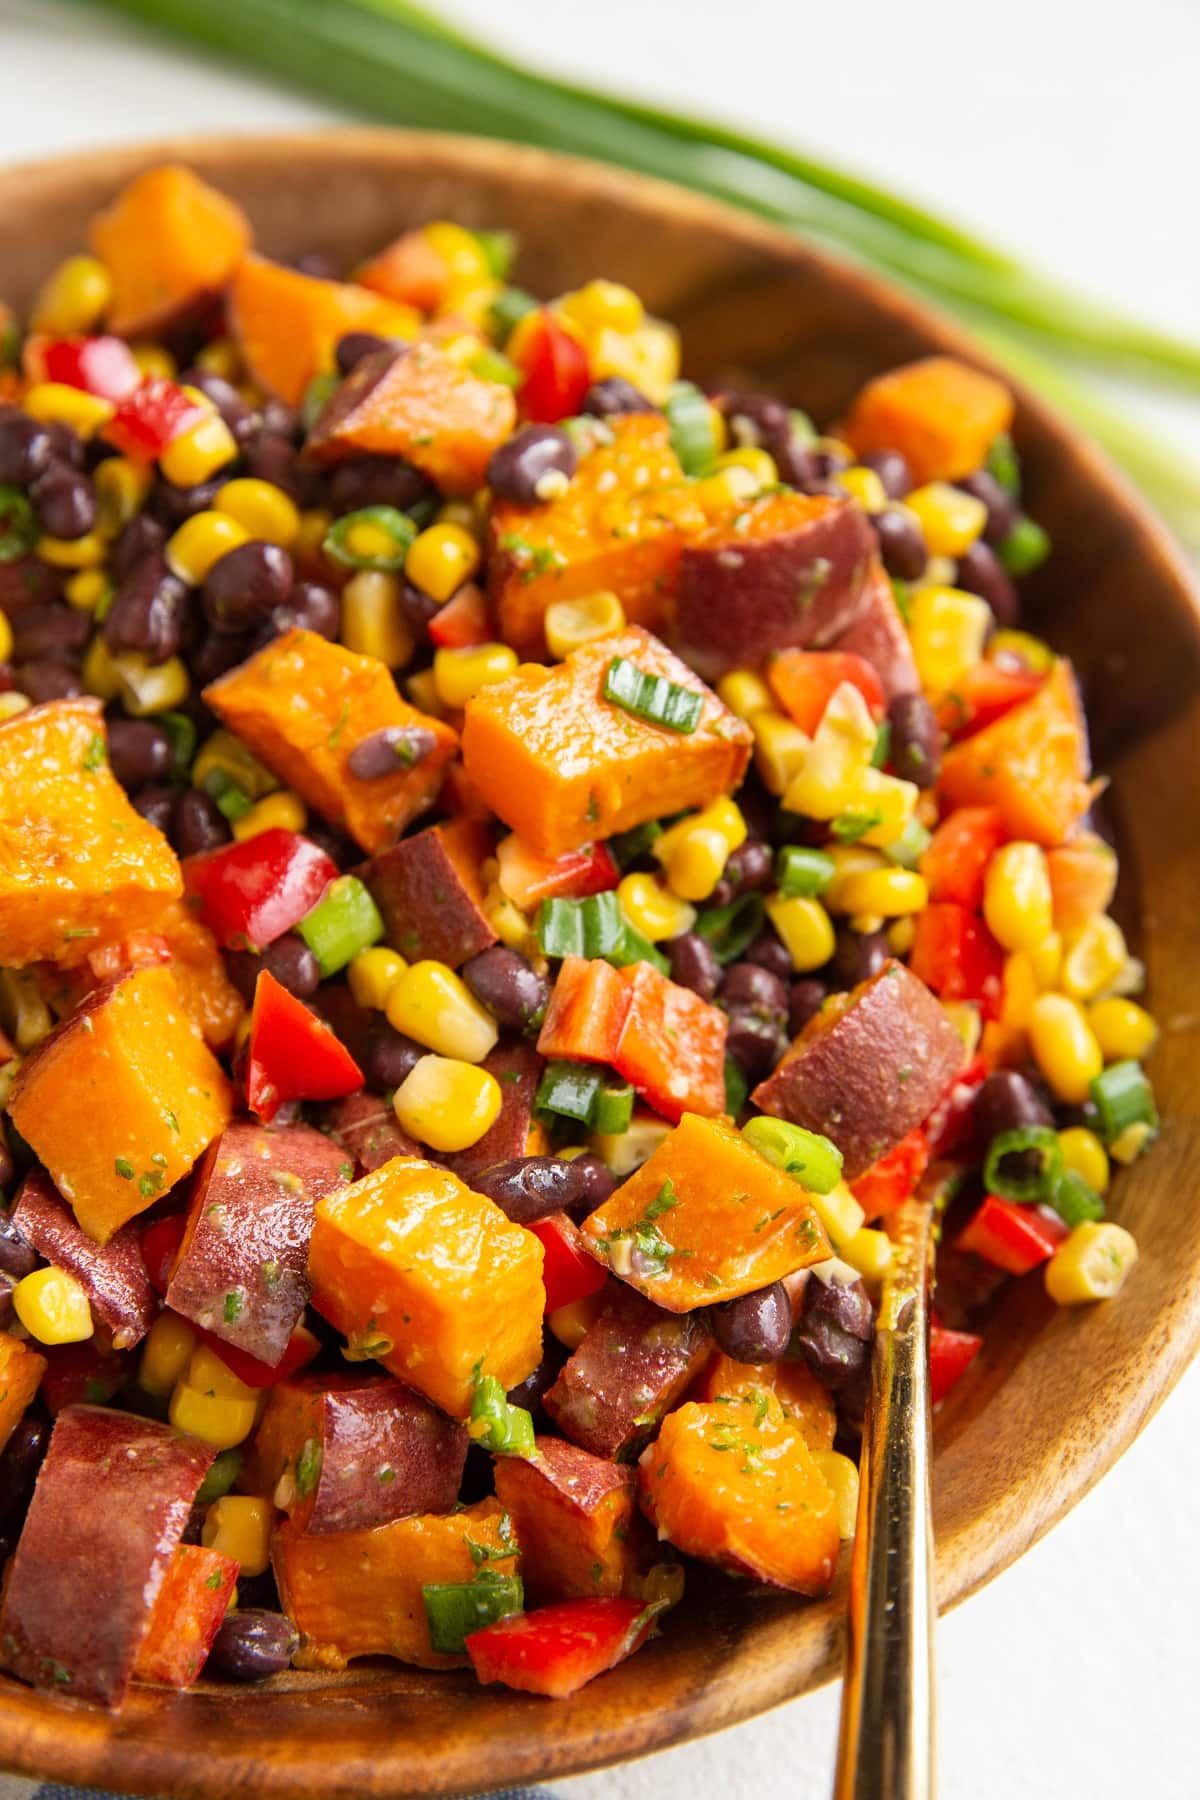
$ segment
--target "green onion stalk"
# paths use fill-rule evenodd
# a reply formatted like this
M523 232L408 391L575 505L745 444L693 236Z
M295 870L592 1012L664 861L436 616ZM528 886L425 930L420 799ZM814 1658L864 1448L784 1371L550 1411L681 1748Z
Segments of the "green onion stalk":
M1200 394L1200 346L1080 297L1022 267L1016 260L953 224L867 181L719 122L616 97L529 71L407 0L89 0L339 104L356 113L397 125L497 137L597 158L678 183L744 208L875 267L969 320L1001 359L1082 424L1142 486L1189 544L1200 549L1200 474L1152 436L1135 428L1059 364L1063 355L1096 368Z

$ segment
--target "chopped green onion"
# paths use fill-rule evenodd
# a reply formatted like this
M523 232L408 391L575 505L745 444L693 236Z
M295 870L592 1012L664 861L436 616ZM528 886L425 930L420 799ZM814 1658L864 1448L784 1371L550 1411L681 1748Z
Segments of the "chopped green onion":
M380 505L367 507L345 515L333 523L322 541L322 551L333 561L344 567L377 572L397 572L403 569L407 553L417 534L417 526L412 517L394 507ZM387 543L373 550L354 550L350 540L360 527L373 536L377 531Z
M679 380L671 385L665 407L672 447L685 475L696 477L706 476L715 470L718 451L711 405L700 389L690 382Z
M775 878L779 892L786 897L814 897L823 893L830 885L836 872L836 862L828 854L819 850L786 844L776 853Z
M506 343L517 323L530 313L537 310L539 303L534 296L517 287L506 287L494 298L488 310L488 324L490 332L500 345Z
M170 749L169 778L174 785L187 783L194 757L197 739L196 726L191 718L182 713L171 711L157 715L155 722L167 737Z
M465 1652L465 1640L470 1634L524 1610L523 1586L519 1576L502 1576L490 1571L484 1571L470 1583L427 1583L422 1585L422 1596L428 1624L431 1648L439 1654L460 1655Z
M1090 1097L1096 1108L1102 1137L1107 1145L1114 1144L1131 1125L1145 1125L1151 1133L1156 1132L1159 1121L1152 1088L1140 1065L1136 1061L1127 1060L1109 1066L1090 1083Z
M791 1175L812 1192L822 1195L830 1193L842 1179L843 1157L841 1151L827 1138L776 1118L760 1115L750 1120L742 1129L742 1135L765 1159Z
M830 828L833 835L840 843L851 844L857 842L870 831L882 823L882 814L876 810L848 810L833 819Z
M815 444L819 434L811 417L803 410L794 407L789 410L793 434L803 446Z
M902 621L907 626L910 622L911 600L909 584L899 578L891 577L890 582L893 598Z
M616 893L609 891L577 900L557 897L541 902L537 923L539 944L544 956L558 958L574 955L591 959L608 957L617 950L627 929Z
M341 383L341 375L332 372L315 375L309 382L300 403L300 421L305 434L311 430Z
M1082 1223L1103 1218L1105 1210L1102 1199L1079 1174L1071 1170L1063 1170L1047 1198L1048 1203L1071 1230Z
M380 941L385 934L384 922L369 891L361 881L352 875L343 875L330 882L321 898L295 928L315 957L323 980L328 978L347 965L359 952Z
M997 553L1000 561L1007 573L1015 579L1029 574L1045 560L1051 548L1049 536L1043 528L1032 519L1021 517L1012 527L998 547Z
M758 893L752 892L741 896L723 907L707 909L698 915L692 929L707 942L720 963L725 964L737 960L762 929L765 914L763 897Z
M663 826L657 821L648 821L623 833L617 834L608 840L608 848L622 873L649 853L654 843L662 834Z
M871 766L881 770L887 762L890 752L892 731L890 720L885 718L879 725L871 758Z
M32 552L40 535L37 520L32 506L24 492L14 486L0 486L0 563L14 562Z
M741 1066L735 1059L727 1055L725 1058L724 1075L726 1110L730 1117L736 1120L746 1105L749 1093L749 1085L746 1075Z
M914 816L909 819L900 835L884 847L884 854L894 863L911 870L917 869L920 858L931 842L931 832Z
M241 1469L243 1458L241 1448L231 1448L219 1452L209 1467L208 1471L196 1495L196 1505L207 1505L223 1497L233 1488Z
M226 772L215 767L204 777L203 788L227 820L233 823L245 816L252 808L254 801Z
M528 1410L510 1403L497 1376L481 1375L476 1377L468 1423L468 1433L473 1442L496 1454L532 1455L535 1447L532 1417Z
M495 281L502 282L506 280L516 256L518 245L516 235L507 229L494 230L475 230L474 235L486 259L490 276Z
M1019 459L1011 437L1004 432L994 440L987 457L985 465L986 470L1008 495L1015 500L1020 498L1021 485Z
M617 946L607 954L607 959L614 967L621 968L643 961L649 962L662 974L669 974L670 961L658 948L631 925L627 923Z
M548 1064L541 1079L535 1098L535 1109L589 1125L595 1111L603 1077L596 1068L556 1059Z
M490 346L480 351L469 365L470 372L480 379L495 382L514 389L520 386L523 379L522 371L503 353Z
M596 1092L590 1124L595 1132L605 1135L617 1135L627 1130L631 1122L634 1102L634 1092L631 1084L607 1085L601 1082Z
M1002 1131L991 1140L984 1163L983 1178L987 1191L1001 1198L1024 1202L1049 1200L1063 1170L1063 1152L1058 1136L1052 1128L1044 1126L1028 1126ZM1008 1159L1035 1153L1039 1159L1036 1171L1024 1174L1008 1166Z
M605 699L648 722L682 734L689 734L695 730L701 715L703 700L700 694L663 676L651 676L625 657L615 657L609 665L603 691Z

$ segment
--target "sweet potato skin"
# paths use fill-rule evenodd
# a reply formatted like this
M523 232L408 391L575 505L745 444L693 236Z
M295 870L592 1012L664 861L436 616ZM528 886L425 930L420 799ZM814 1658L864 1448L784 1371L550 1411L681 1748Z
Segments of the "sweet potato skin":
M459 817L415 833L372 859L363 874L386 926L388 941L410 961L433 959L455 968L497 942L497 935L483 911L484 891L480 868L490 851L491 832L480 821Z
M696 1315L672 1315L658 1308L630 1288L622 1286L615 1291L544 1397L544 1409L570 1441L604 1459L631 1461L665 1412L679 1399L711 1353L712 1340Z
M862 604L853 619L828 647L837 651L854 653L864 658L877 672L888 700L920 692L920 681L909 638L895 600L890 581L881 564L876 559L864 584Z
M892 961L876 976L854 988L843 1012L831 1023L818 1015L798 1038L776 1070L755 1089L752 1100L761 1110L829 1137L843 1153L843 1178L853 1181L926 1118L966 1058L963 1042L943 1007L920 979L903 965Z
M467 704L462 749L468 775L493 810L539 854L552 857L665 814L702 806L738 786L750 756L751 734L683 662L646 631L634 626L618 636L581 647L553 669L529 664L504 681L484 689ZM606 674L614 657L628 658L646 673L663 677L702 695L702 709L695 731L685 735L645 722L602 698Z
M425 1150L399 1126L393 1109L382 1095L363 1091L330 1104L324 1115L325 1130L353 1164L353 1176L369 1174L397 1156L424 1157Z
M189 1687L200 1673L233 1596L239 1570L237 1560L211 1548L190 1544L178 1547L167 1571L134 1667L134 1679L179 1688Z
M309 1257L314 1306L353 1342L378 1344L374 1359L459 1419L469 1412L476 1370L498 1377L506 1389L525 1379L542 1359L542 1246L528 1231L510 1223L498 1206L431 1162L398 1158L318 1203Z
M294 1660L299 1667L340 1670L357 1657L381 1653L428 1670L465 1667L467 1658L440 1654L432 1650L421 1589L425 1583L472 1581L478 1569L471 1550L491 1552L486 1566L500 1576L517 1573L517 1545L508 1516L496 1498L488 1498L451 1515L415 1515L369 1530L314 1535L301 1533L290 1522L276 1531L271 1552L283 1607L302 1635L302 1645Z
M583 1222L582 1231L591 1249L627 1282L667 1311L681 1313L754 1292L831 1254L826 1237L801 1183L765 1160L728 1121L686 1113L647 1161ZM642 1249L643 1238L656 1250L652 1256Z
M312 377L334 369L334 351L339 337L356 330L387 336L413 336L420 326L419 317L412 311L362 287L304 274L252 253L242 258L229 289L230 326L253 378L269 392L293 406L298 406Z
M167 1304L183 1317L271 1367L279 1362L308 1299L307 1256L315 1201L349 1182L354 1172L349 1158L328 1136L300 1123L274 1128L238 1119L210 1146L196 1172L185 1233L168 1287Z
M521 1548L521 1566L527 1604L539 1605L572 1598L632 1592L646 1535L637 1507L637 1482L631 1467L602 1459L557 1437L538 1436L535 1459L497 1458L495 1474L497 1496L511 1514Z
M1014 409L1011 396L1001 382L950 357L932 356L895 368L865 384L838 432L861 457L875 450L894 449L905 455L916 485L938 480L953 482L981 467L993 442L1011 427Z
M165 838L136 812L108 766L102 703L92 696L33 705L0 725L0 963L11 967L43 959L67 966L81 961L104 940L153 923L165 901L183 892L179 865Z
M179 1181L226 1124L232 1109L232 1091L221 1068L182 1009L168 968L146 967L91 993L24 1062L14 1083L8 1109L15 1125L42 1161L85 1232L102 1245L130 1218L145 1210Z
M114 1349L130 1349L146 1335L157 1313L157 1302L143 1263L138 1234L132 1226L121 1227L101 1248L82 1229L44 1171L36 1168L26 1176L11 1212L12 1220L42 1258L74 1275L85 1287L94 1317L110 1330Z
M272 771L311 806L351 835L370 855L387 848L433 799L458 740L449 726L411 707L399 694L387 668L375 658L362 656L309 631L293 628L204 690L205 701ZM358 741L380 729L417 726L433 732L435 748L412 767L372 781L354 776L347 760Z
M214 1451L195 1439L182 1437L156 1421L91 1406L71 1406L59 1414L8 1576L0 1616L0 1657L6 1667L23 1680L116 1708L123 1700L163 1582Z
M0 1451L4 1447L20 1419L36 1394L47 1367L47 1359L33 1350L29 1342L0 1331Z
M543 1059L532 1046L520 1038L505 1035L480 1065L494 1076L500 1084L502 1097L501 1110L495 1122L477 1143L462 1151L440 1154L437 1160L469 1185L477 1173L493 1164L530 1153L527 1148L533 1117L534 1100L544 1067Z
M150 334L195 314L222 292L252 240L248 218L234 202L180 164L148 169L125 187L108 209L93 218L89 232L93 249L107 269L114 287L107 320L110 331L127 338Z
M938 792L946 807L995 805L1010 836L1052 848L1063 843L1089 805L1090 795L1087 779L1090 768L1086 726L1072 667L1065 659L1058 660L1038 691L968 738L952 746L943 759Z
M857 502L785 491L751 502L731 519L717 522L684 547L680 562L674 639L684 657L708 680L735 668L758 665L773 651L791 647L825 648L852 623L861 605L876 538Z

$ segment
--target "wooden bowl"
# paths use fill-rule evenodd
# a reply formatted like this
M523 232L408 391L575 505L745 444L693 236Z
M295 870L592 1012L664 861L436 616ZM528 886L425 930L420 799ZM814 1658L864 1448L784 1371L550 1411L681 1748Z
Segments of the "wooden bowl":
M1086 688L1098 766L1113 776L1122 847L1124 920L1149 968L1152 999L1165 1030L1152 1067L1167 1126L1155 1154L1118 1179L1116 1209L1138 1239L1142 1256L1118 1303L1076 1311L1053 1310L1035 1279L1009 1286L991 1323L983 1356L938 1420L935 1483L940 1604L968 1596L1046 1531L1120 1455L1179 1375L1200 1340L1200 1238L1189 1210L1192 1171L1200 1161L1200 967L1195 926L1200 876L1200 608L1187 570L1163 529L1101 455L1028 392L1020 391L1017 427L1032 512L1050 528L1055 554L1033 584L1032 613L1076 661ZM60 257L84 244L88 216L142 166L180 156L247 207L264 251L285 257L317 249L345 266L402 228L435 216L516 229L523 245L518 278L535 290L554 294L596 273L631 283L654 311L681 323L688 372L701 380L738 373L830 420L867 376L912 356L941 349L989 362L952 324L877 280L736 213L667 185L535 151L439 135L344 131L195 140L83 155L0 173L0 293L20 307ZM730 1725L828 1679L838 1662L841 1605L767 1596L699 1578L657 1642L568 1701L554 1704L477 1687L472 1678L365 1663L339 1679L291 1674L262 1691L202 1686L183 1696L140 1689L120 1717L0 1680L0 1765L59 1779L201 1800L242 1792L269 1799L451 1795L592 1768Z

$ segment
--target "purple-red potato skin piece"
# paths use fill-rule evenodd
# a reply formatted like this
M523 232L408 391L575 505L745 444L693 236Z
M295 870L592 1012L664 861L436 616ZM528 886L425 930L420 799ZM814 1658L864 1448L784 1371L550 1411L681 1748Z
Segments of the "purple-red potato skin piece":
M473 1175L493 1164L526 1154L535 1098L545 1061L530 1044L517 1037L501 1039L480 1066L495 1076L500 1085L502 1100L500 1112L495 1122L476 1144L463 1151L440 1155L436 1159L470 1185Z
M854 653L864 658L878 674L888 700L920 692L920 682L910 642L886 572L876 563L865 584L863 603L856 616L828 647L833 650Z
M491 832L478 821L463 818L423 829L374 857L362 873L387 927L387 941L409 961L432 959L456 968L495 943L498 936L483 912L484 891L478 868L490 849Z
M325 1125L331 1138L355 1165L355 1176L372 1172L397 1156L425 1157L426 1151L399 1126L393 1109L382 1095L362 1091L331 1104L325 1112Z
M124 1699L166 1570L186 1527L195 1497L215 1454L213 1448L155 1421L100 1407L75 1406L59 1414L15 1555L10 1562L0 1620L0 1657L11 1672L34 1685L117 1708Z
M617 1288L542 1400L544 1409L570 1441L606 1460L628 1460L652 1434L659 1420L678 1400L713 1351L713 1341L696 1314L668 1314L623 1284Z
M561 1438L538 1435L535 1458L497 1457L495 1463L496 1494L512 1516L520 1547L527 1604L538 1605L572 1597L629 1592L651 1538L637 1507L637 1477L633 1466L603 1459Z
M817 1014L773 1073L755 1089L751 1099L762 1111L828 1137L843 1152L843 1178L852 1182L928 1116L965 1060L964 1042L941 1005L923 982L902 964L891 960L877 975L852 990L839 1016Z
M73 1274L86 1290L94 1318L110 1329L115 1350L131 1349L147 1334L157 1312L157 1302L142 1259L139 1234L133 1223L123 1226L101 1247L83 1231L44 1170L38 1168L26 1176L12 1210L11 1219L43 1259Z
M676 649L709 682L735 667L756 667L773 652L791 647L825 648L851 624L862 602L864 581L875 549L875 536L864 512L854 501L834 502L801 525L775 534L713 544L685 545L680 563L675 633Z
M304 1124L271 1128L244 1119L229 1125L206 1153L197 1172L185 1234L168 1287L167 1305L233 1346L272 1366L280 1361L308 1300L307 1256L315 1202L354 1178L350 1158L332 1139Z

